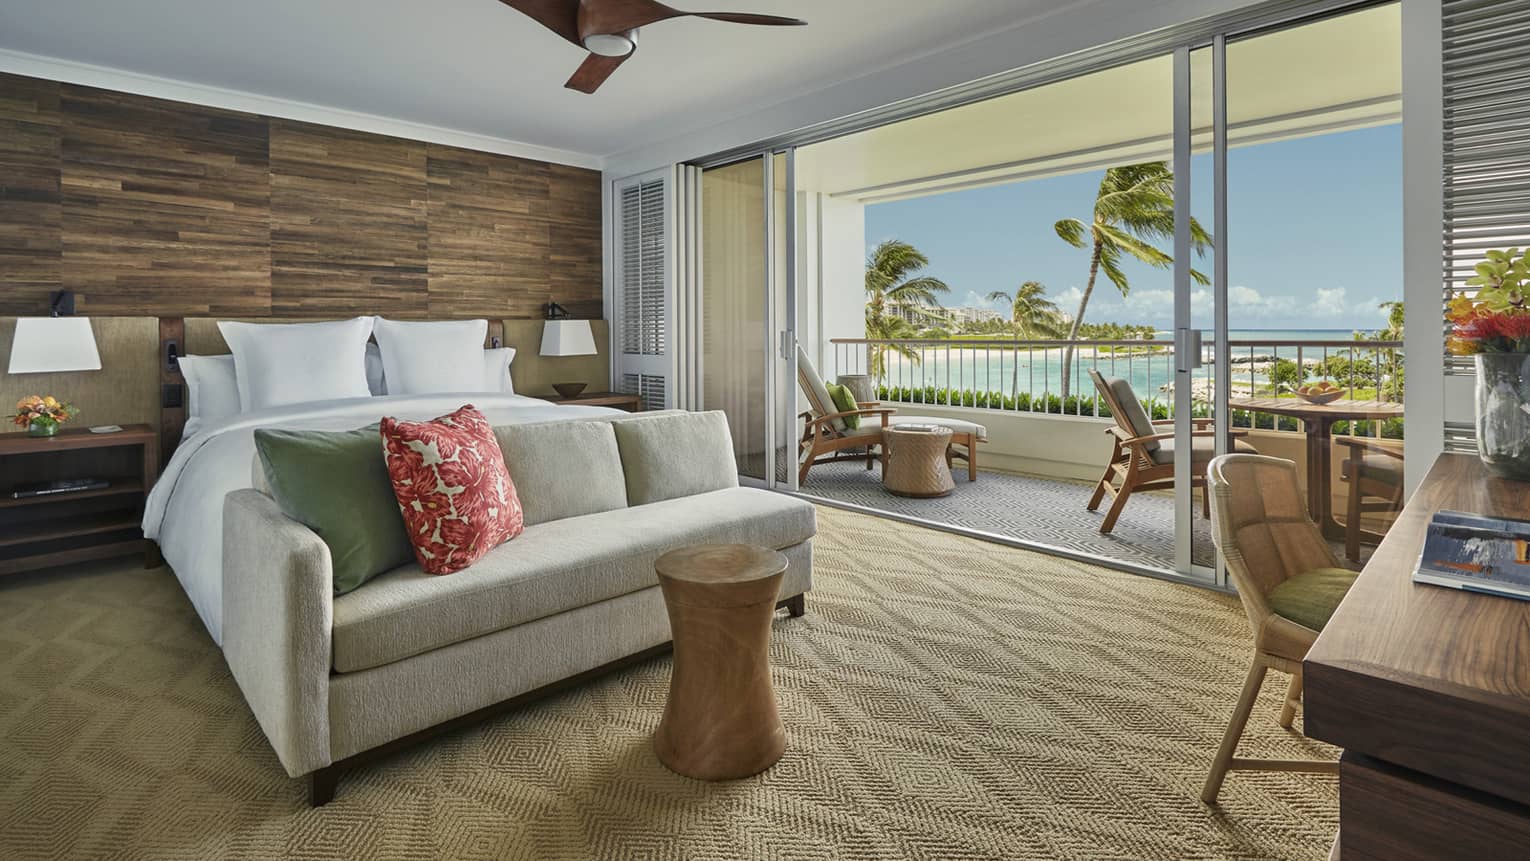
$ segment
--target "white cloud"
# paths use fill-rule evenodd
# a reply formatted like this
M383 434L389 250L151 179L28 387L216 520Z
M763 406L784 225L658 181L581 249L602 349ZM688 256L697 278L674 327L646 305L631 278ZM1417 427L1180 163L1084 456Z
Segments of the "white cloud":
M1331 288L1316 288L1312 308L1313 313L1321 316L1332 317L1345 315L1349 310L1349 302L1347 298L1347 290L1343 286Z

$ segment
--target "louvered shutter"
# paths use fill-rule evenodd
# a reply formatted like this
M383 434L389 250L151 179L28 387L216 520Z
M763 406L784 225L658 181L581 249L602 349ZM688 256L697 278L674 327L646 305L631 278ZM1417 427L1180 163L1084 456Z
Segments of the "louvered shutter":
M1488 249L1530 246L1530 70L1530 0L1447 0L1443 4L1444 211L1443 236L1444 300L1476 292L1465 284ZM1475 451L1474 430L1470 422L1447 422L1445 438L1447 449ZM1446 375L1474 374L1472 359L1445 354Z
M646 409L662 409L670 406L671 353L667 255L668 246L666 181L662 176L621 182L616 186L617 208L616 290L618 363L616 381L621 391L642 395Z

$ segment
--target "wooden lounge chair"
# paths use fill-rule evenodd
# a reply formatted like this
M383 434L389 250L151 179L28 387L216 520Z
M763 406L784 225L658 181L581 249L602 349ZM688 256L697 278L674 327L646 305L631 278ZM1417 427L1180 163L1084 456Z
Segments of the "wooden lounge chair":
M1121 378L1106 378L1092 368L1089 373L1117 424L1105 430L1113 438L1113 452L1086 509L1096 511L1107 493L1113 500L1100 527L1101 534L1111 533L1128 498L1133 492L1172 489L1175 467L1173 420L1152 421L1128 382ZM1209 517L1209 498L1206 494L1205 467L1215 455L1215 434L1209 418L1194 418L1191 457L1192 487L1201 487L1203 496L1203 512ZM1233 439L1236 452L1256 454L1254 447L1238 439ZM1244 431L1232 431L1235 437L1245 435Z
M1399 446L1364 437L1335 437L1336 441L1350 450L1342 466L1342 479L1349 484L1347 511L1345 522L1346 556L1350 561L1359 562L1361 542L1374 543L1376 538L1362 529L1361 516L1363 512L1378 512L1395 513L1401 510L1403 503L1403 452Z
M810 408L798 416L804 421L803 435L799 443L799 487L805 484L811 466L820 463L864 459L869 471L878 457L886 457L882 444L883 432L895 410L882 407L874 402L857 404L856 410L838 411L823 380L800 344L797 349L798 380ZM850 428L844 419L852 416L861 418L860 427Z
M1339 765L1336 760L1273 760L1236 757L1238 745L1269 669L1292 676L1278 720L1279 726L1290 730L1302 698L1304 657L1355 580L1356 573L1342 568L1316 524L1310 518L1294 462L1257 455L1230 454L1212 459L1207 470L1213 510L1212 533L1248 618L1254 641L1253 659L1240 696L1211 765L1201 796L1203 803L1214 804L1228 772L1238 770L1336 773Z

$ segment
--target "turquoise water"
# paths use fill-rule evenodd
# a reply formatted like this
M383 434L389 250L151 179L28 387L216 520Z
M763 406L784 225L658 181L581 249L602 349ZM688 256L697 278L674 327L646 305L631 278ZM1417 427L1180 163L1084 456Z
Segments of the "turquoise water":
M999 392L1005 395L1060 393L1063 349L1012 349L1000 347L952 348L920 348L920 362L889 353L884 385L903 387L926 387ZM1233 330L1230 334L1232 365L1231 385L1235 394L1268 385L1268 358L1288 359L1310 365L1329 356L1349 356L1349 348L1302 346L1301 342L1352 340L1353 330ZM1079 347L1076 353L1070 393L1093 391L1086 370L1096 367L1103 375L1127 378L1143 400L1164 399L1170 395L1175 363L1170 332L1160 332L1150 344L1161 348L1151 353L1093 355L1090 347ZM1197 393L1211 390L1211 332L1204 332L1203 367L1192 374ZM839 368L854 371L865 369L865 356L850 353L851 347L839 346ZM1356 348L1355 358L1369 357L1371 351Z

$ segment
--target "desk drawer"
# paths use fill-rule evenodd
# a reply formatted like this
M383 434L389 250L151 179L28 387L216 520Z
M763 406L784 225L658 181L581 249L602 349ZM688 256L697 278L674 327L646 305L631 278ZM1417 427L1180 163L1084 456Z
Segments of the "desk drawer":
M1339 850L1343 861L1403 861L1413 859L1479 861L1487 859L1524 857L1530 844L1530 808L1347 751L1341 761Z

